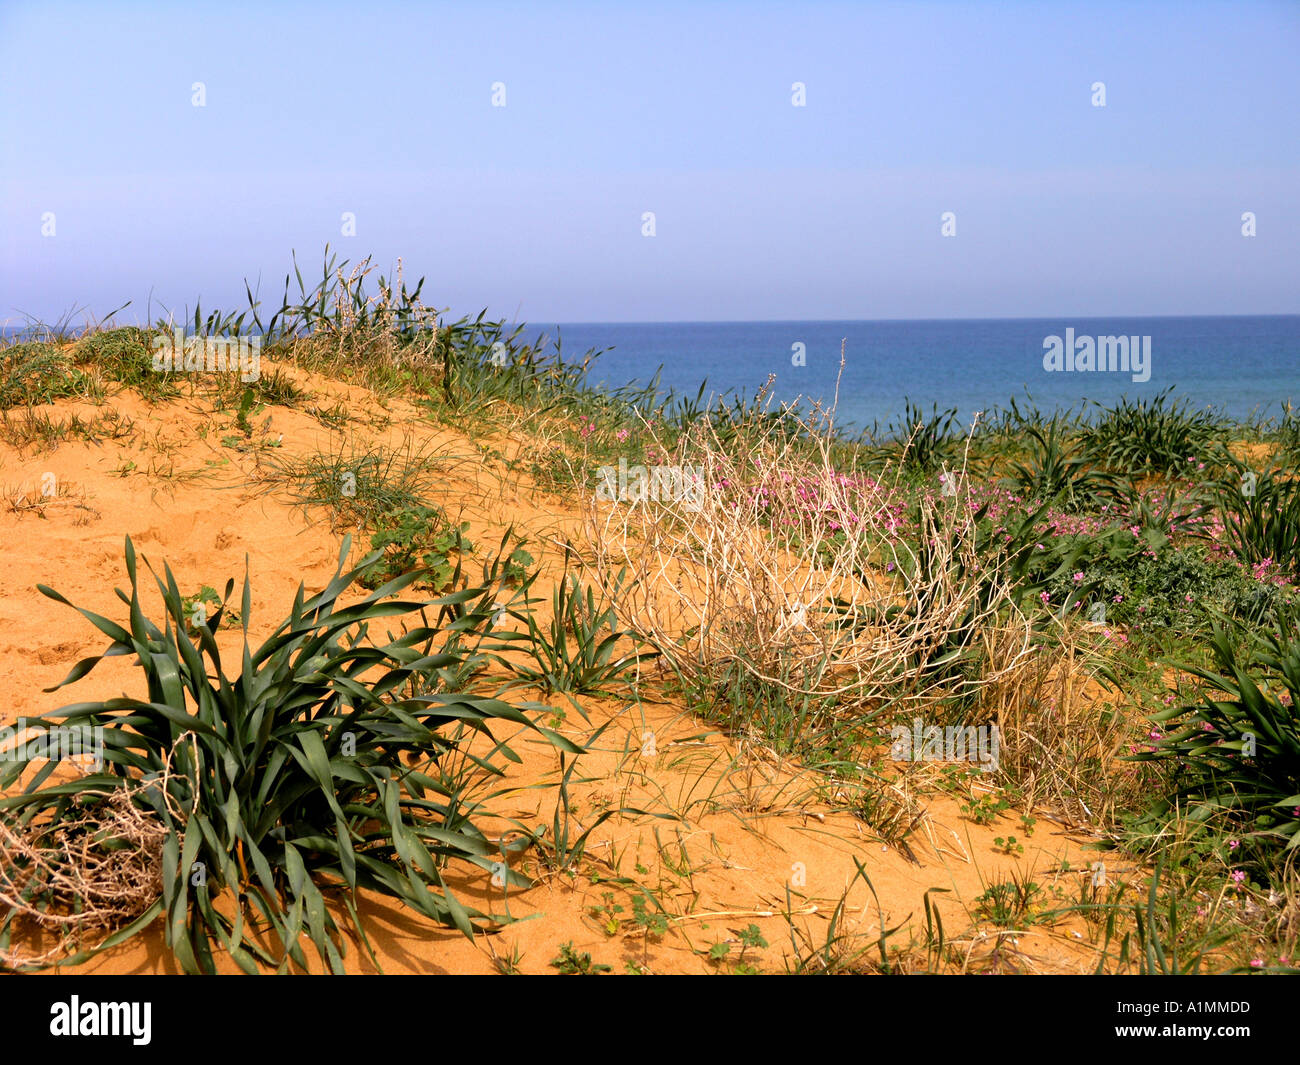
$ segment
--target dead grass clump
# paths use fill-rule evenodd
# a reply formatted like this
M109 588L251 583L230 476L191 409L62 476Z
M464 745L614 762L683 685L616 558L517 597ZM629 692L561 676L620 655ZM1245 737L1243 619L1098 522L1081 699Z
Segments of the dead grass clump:
M741 671L763 686L796 696L832 697L842 713L860 715L886 704L903 713L970 695L997 677L980 658L982 637L989 627L1004 628L1027 654L1030 626L1015 606L996 564L980 556L962 473L950 474L955 491L902 503L897 487L835 466L831 433L808 420L791 433L792 411L763 416L738 427L704 417L673 445L656 441L666 460L662 466L619 474L616 494L610 470L599 471L597 498L589 502L587 533L593 570L608 589L626 567L620 617L653 641L690 685L708 686ZM916 507L920 522L909 526L902 515ZM1013 653L999 664L1006 671L1019 660Z
M102 439L118 440L128 438L134 431L134 421L113 408L89 419L84 419L75 412L65 419L56 419L48 412L28 407L13 415L8 411L0 411L0 442L11 446L23 457L29 449L36 451L54 451L63 442L76 439L98 444Z
M30 513L47 520L53 513L70 512L74 525L84 525L100 517L98 511L87 502L86 492L69 482L56 480L48 474L39 486L28 488L24 486L6 487L0 491L6 509L20 518Z
M1043 806L1076 823L1099 827L1113 824L1119 810L1134 807L1142 786L1138 765L1122 760L1141 731L1140 723L1113 706L1103 706L1104 689L1096 673L1103 656L1087 628L1062 627L1051 640L1039 643L1031 654L1020 657L979 694L984 714L998 718L1001 740L998 777L1004 785L1020 790L1026 809Z
M86 938L114 930L139 917L162 896L162 847L168 831L157 817L134 801L143 785L118 787L95 802L75 805L57 820L32 823L9 812L0 813L0 901L8 911L0 927L7 929L25 922L57 937L57 945L38 953L26 954L16 948L0 949L0 963L13 968L38 966L78 950Z
M440 333L437 311L421 303L420 286L409 291L403 278L400 258L395 279L378 278L377 293L365 292L366 280L376 268L369 256L345 274L344 267L327 261L324 278L313 292L302 291L303 302L293 308L286 303L280 314L291 323L287 339L289 356L295 365L314 371L359 372L368 386L391 392L396 385L395 373L429 371L438 367L446 345Z

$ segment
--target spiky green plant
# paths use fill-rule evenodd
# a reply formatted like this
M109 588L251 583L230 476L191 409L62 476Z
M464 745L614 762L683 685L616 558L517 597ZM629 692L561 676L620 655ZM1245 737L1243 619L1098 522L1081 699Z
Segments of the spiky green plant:
M1300 479L1273 468L1259 474L1236 462L1229 477L1218 485L1218 500L1223 518L1225 540L1239 559L1252 565L1270 562L1280 572L1300 578Z
M79 661L59 687L79 681L104 659L134 654L147 682L147 697L78 703L43 716L66 727L104 730L100 769L74 780L55 778L56 761L37 766L30 757L4 762L0 788L19 789L0 801L0 815L18 832L98 808L124 788L143 812L164 826L160 897L130 924L71 959L76 960L125 940L160 918L168 946L187 973L212 973L222 952L243 970L307 968L304 934L328 971L343 972L345 945L331 902L345 908L360 939L369 946L356 904L361 889L394 898L423 916L472 936L475 927L509 919L464 906L446 886L443 870L476 866L517 886L529 882L508 868L475 822L491 797L472 798L464 768L500 776L496 756L520 760L502 739L474 753L465 749L469 738L503 724L535 731L562 753L579 749L529 716L534 707L466 693L449 685L490 623L495 588L466 588L430 601L397 598L418 576L408 573L348 605L339 601L371 558L345 574L350 542L344 541L337 572L324 590L308 599L300 585L288 617L260 647L249 646L252 589L246 575L239 610L243 635L239 675L231 677L215 638L235 584L228 582L221 607L190 635L191 618L169 566L155 579L166 612L161 627L144 614L134 546L126 539L126 565L132 591L117 593L130 610L126 627L85 609L74 608L113 642L103 654ZM31 871L0 861L0 884L26 884L28 897L40 902ZM387 621L417 622L402 635L371 638L370 627ZM71 606L59 593L40 585L45 596ZM9 934L12 909L0 929Z
M925 474L936 472L955 457L959 437L956 430L957 409L953 408L940 412L935 405L930 415L926 415L922 408L908 400L905 404L904 420L889 427L890 440L879 451L880 457L897 462L900 467Z
M1104 471L1090 467L1080 443L1072 437L1063 417L1054 417L1044 424L1028 424L1023 431L1029 442L1029 452L1024 461L1013 462L1010 468L1011 480L1025 497L1047 501L1060 501L1067 509L1076 510L1097 505L1099 501L1115 495L1118 490L1117 479Z
M1135 400L1125 396L1113 407L1101 409L1101 415L1083 434L1088 459L1114 471L1135 476L1187 472L1190 460L1210 452L1224 423L1222 416L1211 410L1192 410L1186 400L1173 400L1171 387L1152 397Z
M1134 756L1140 760L1169 759L1186 768L1179 781L1181 794L1194 802L1193 819L1200 820L1225 812L1245 829L1245 833L1262 851L1300 848L1300 687L1300 607L1283 604L1276 609L1276 631L1260 630L1247 620L1220 618L1209 641L1215 668L1210 670L1189 662L1178 665L1206 682L1208 689L1200 703L1177 705L1152 717L1167 730L1154 751Z
M503 659L525 684L540 686L544 691L574 694L602 692L636 670L640 664L657 656L655 651L637 649L642 642L633 631L618 624L614 602L596 594L594 587L585 586L566 570L553 591L551 620L543 627L531 609L525 615L511 610L511 616L526 623L527 633L497 633L502 640L524 641L531 662ZM535 573L520 589L526 594L535 577ZM614 591L615 598L625 576L620 573Z

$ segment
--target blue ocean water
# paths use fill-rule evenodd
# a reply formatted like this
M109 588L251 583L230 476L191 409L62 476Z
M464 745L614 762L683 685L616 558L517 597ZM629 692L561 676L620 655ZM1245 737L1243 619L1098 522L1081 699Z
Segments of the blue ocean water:
M706 380L706 395L738 391L750 396L774 374L773 391L777 401L818 400L828 405L835 396L842 341L845 365L840 379L836 423L846 430L885 427L901 417L906 399L924 407L957 408L963 424L976 412L1006 406L1013 397L1047 412L1153 395L1167 388L1197 407L1212 407L1237 418L1278 416L1287 401L1300 408L1300 315L1266 316L925 320L526 324L524 337L562 338L565 361L573 361L590 349L605 349L594 365L592 381L609 387L649 382L661 368L660 385L694 396ZM1045 370L1045 339L1066 337L1069 329L1075 339L1107 337L1150 338L1149 375L1105 370ZM791 365L797 351L802 351L804 366Z
M862 427L885 426L901 416L906 398L924 406L955 407L966 424L974 411L1005 407L1013 396L1024 406L1026 392L1041 411L1076 408L1086 400L1110 404L1122 396L1149 397L1168 387L1195 406L1212 406L1234 417L1277 416L1288 399L1300 408L1300 315L1276 316L847 321L528 324L525 335L561 336L566 361L592 348L610 349L596 361L592 380L612 386L649 381L662 365L662 384L694 396L704 379L716 393L737 389L750 395L774 373L777 400L811 398L829 402L834 396L843 339L845 364L839 390L837 425ZM1045 341L1051 335L1065 339L1069 328L1076 337L1150 337L1149 380L1135 381L1133 372L1045 370ZM807 365L791 365L798 344L802 344Z

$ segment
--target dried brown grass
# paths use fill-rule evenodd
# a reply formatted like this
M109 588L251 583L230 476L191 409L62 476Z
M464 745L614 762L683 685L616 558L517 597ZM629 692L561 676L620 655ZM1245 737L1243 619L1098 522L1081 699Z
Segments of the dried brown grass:
M162 848L168 829L135 799L145 784L116 787L95 803L74 806L56 822L30 823L8 812L0 814L0 901L8 915L6 923L27 924L55 938L55 944L37 953L0 949L0 963L11 968L36 967L75 952L91 937L108 934L144 913L162 894Z
M801 695L833 698L848 711L889 703L903 713L943 700L968 695L1012 669L1029 650L1029 627L991 563L977 556L972 515L963 491L921 502L931 545L923 563L916 544L897 533L892 488L866 477L845 476L836 468L828 431L806 421L800 442L774 427L747 425L724 441L715 422L704 418L673 447L665 465L695 472L700 488L668 498L607 504L589 500L584 556L606 590L616 588L618 572L628 570L621 590L620 617L654 642L688 683L714 680L738 665L757 682ZM937 657L956 647L974 650L992 629L1009 648L996 668L963 675L933 668Z
M1139 715L1104 706L1106 692L1096 674L1105 654L1093 630L1085 626L1063 626L1035 647L1033 654L1022 656L979 694L985 715L998 719L1001 739L999 776L1004 785L1020 790L1026 810L1038 807L1052 810L1067 821L1104 830L1114 825L1119 809L1131 808L1142 786L1139 766L1123 760L1144 729Z

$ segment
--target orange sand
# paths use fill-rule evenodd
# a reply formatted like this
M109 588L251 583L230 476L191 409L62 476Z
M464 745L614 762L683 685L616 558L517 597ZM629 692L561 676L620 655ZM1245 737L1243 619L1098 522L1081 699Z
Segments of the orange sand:
M794 960L790 923L821 945L833 912L861 861L876 895L858 879L847 895L841 931L873 945L883 921L897 947L924 933L923 894L931 887L954 953L951 968L1083 972L1096 964L1082 921L1034 925L1002 943L989 925L973 920L974 901L989 883L1015 868L1077 899L1080 871L1100 856L1062 826L1040 817L1030 838L1014 817L983 827L961 818L957 802L945 795L927 800L929 822L909 837L914 860L877 840L849 811L828 804L825 783L730 741L677 705L603 698L581 700L590 724L570 708L560 730L579 744L612 721L579 765L573 795L576 832L608 806L642 808L651 814L614 816L594 831L586 862L576 877L549 875L507 901L512 915L531 918L471 941L377 897L362 907L384 973L489 973L496 957L517 957L522 972L555 972L549 964L563 942L622 973L629 962L654 973L726 971L741 955L736 930L756 923L770 946L745 951L744 962L778 973ZM126 657L106 662L74 687L47 694L79 658L101 652L107 641L75 612L38 594L37 583L49 584L76 604L117 620L126 612L112 589L125 586L124 535L158 570L166 559L185 593L242 579L247 555L253 588L252 639L261 640L284 617L300 580L315 591L334 573L341 538L284 499L257 486L258 454L221 445L233 432L231 412L214 413L201 393L152 408L130 392L107 401L137 423L131 440L72 441L40 454L0 445L0 482L7 500L24 499L33 506L4 507L0 522L7 545L0 575L0 724L76 701L141 693L139 672ZM347 430L397 443L407 437L446 451L448 476L434 497L454 518L461 509L480 548L495 544L508 524L526 533L538 561L558 561L556 543L579 528L580 517L483 458L473 441L420 419L420 411L398 400L384 404L358 389L291 371L322 407L345 395L353 418ZM556 781L557 757L543 742L520 738L524 765L512 771L516 808L501 810L527 824L550 824L556 791L525 786ZM667 936L649 939L629 921L611 936L593 911L612 890L624 921L632 917L632 896L605 881L627 876L653 891L671 914ZM156 927L81 968L87 972L156 973L176 971ZM332 432L304 411L270 407L255 417L287 454L324 446ZM502 908L498 890L478 869L448 879L467 900ZM1026 852L1014 858L997 853L991 840L1009 833L1020 837ZM364 949L354 942L347 956L349 971L375 971ZM92 417L105 409L65 401L45 410ZM48 472L59 480L58 498L40 501L41 479ZM709 947L722 940L732 945L721 965L708 961ZM645 730L655 734L656 755L640 756ZM521 443L497 440L490 443L512 455ZM1064 859L1076 872L1059 874Z

